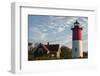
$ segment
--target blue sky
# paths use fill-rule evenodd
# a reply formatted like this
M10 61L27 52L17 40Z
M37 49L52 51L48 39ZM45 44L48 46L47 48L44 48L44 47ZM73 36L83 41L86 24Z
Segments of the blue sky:
M33 43L33 45L36 43L40 43L40 42L44 44L47 44L45 43L50 42L52 44L60 44L61 46L64 45L69 47L72 48L72 34L71 27L73 27L73 24L77 19L78 21L83 28L82 34L83 40L83 49L84 51L88 51L88 40L87 42L88 38L88 19L87 17L71 16L53 16L47 15L49 16L45 15L47 16L43 15L45 16L41 15L29 15L28 18L28 41Z

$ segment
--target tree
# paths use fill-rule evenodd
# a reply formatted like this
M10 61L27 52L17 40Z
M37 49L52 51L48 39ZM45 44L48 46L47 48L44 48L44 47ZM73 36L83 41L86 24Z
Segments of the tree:
M72 58L71 53L71 49L66 46L62 46L61 49L61 58L64 59L68 59Z

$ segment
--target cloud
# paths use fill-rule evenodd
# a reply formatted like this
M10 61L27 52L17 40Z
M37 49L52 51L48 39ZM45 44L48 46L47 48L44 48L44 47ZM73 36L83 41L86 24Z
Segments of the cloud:
M61 32L65 30L65 28L61 27L59 27L58 30L58 32Z
M55 28L56 27L52 25L48 25L48 28L53 29L51 28Z
M66 22L66 24L71 25L79 18L75 17L70 17Z
M35 40L39 41L37 40L41 41L46 40L46 37L48 34L41 31L39 28L35 27L31 27L30 30L31 33L29 34L31 38L31 39ZM43 30L46 31L48 30Z
M40 36L41 39L44 40L46 39L47 33L42 33Z
M88 31L87 27L88 23L88 19L84 17L65 16L63 17L64 16L59 17L55 16L43 16L35 20L37 22L35 23L33 19L33 23L34 24L29 27L29 38L30 40L42 42L52 41L54 41L50 43L59 43L61 45L65 45L69 47L72 47L72 31L70 30L71 28L71 26L73 26L75 21L78 20L81 25L82 23L83 29L83 44L86 50L87 48L86 49L85 44L88 43L84 40L87 40L87 35L88 37L87 31ZM39 20L39 24L38 22Z
M45 32L49 31L46 29L41 30L44 32Z

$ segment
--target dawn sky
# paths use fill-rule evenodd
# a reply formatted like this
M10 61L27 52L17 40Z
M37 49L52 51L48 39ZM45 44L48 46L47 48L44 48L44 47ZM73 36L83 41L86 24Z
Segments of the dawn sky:
M36 43L40 43L40 42L44 44L47 44L45 43L50 42L50 44L58 44L68 46L68 47L72 48L72 32L71 28L73 25L73 24L77 19L78 21L81 25L83 28L83 32L82 30L83 36L82 35L83 41L83 49L84 51L88 51L88 18L86 17L70 16L51 16L47 15L49 16L37 15L29 15L28 18L28 37L29 35L28 39L30 43L31 41L34 45Z

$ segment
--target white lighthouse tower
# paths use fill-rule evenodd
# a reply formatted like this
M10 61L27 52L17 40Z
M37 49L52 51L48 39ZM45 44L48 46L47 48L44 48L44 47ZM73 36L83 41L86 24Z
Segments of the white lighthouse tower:
M83 28L81 27L79 22L77 20L74 24L74 26L75 27L71 28L72 32L72 58L78 58L83 57L83 53L82 42L82 32Z

